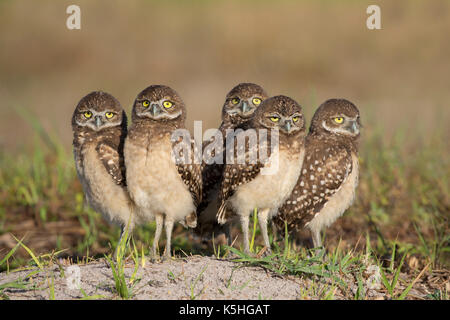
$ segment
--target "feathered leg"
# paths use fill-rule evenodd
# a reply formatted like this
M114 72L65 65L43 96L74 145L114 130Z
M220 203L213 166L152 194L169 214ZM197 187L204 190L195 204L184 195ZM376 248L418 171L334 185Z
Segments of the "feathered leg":
M155 259L160 256L159 255L158 250L159 252L158 245L161 234L164 220L164 216L161 214L157 214L155 217L156 225L156 229L154 237L152 251L153 259Z
M249 216L247 215L241 215L240 219L241 225L242 230L244 239L244 253L250 255L249 240Z
M165 258L170 258L171 256L171 238L174 222L166 217L165 222L166 239Z
M320 229L313 229L311 230L313 243L314 248L317 248L322 246L321 238Z
M263 210L259 210L258 213L258 219L260 227L261 232L263 236L265 248L266 246L266 252L269 253L271 252L270 244L268 234L267 226L268 222L267 222L270 209L265 209Z

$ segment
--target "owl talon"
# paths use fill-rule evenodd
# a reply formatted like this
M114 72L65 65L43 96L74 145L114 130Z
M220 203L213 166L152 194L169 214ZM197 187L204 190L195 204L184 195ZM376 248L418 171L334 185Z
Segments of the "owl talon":
M161 262L164 262L169 261L173 258L171 254L170 253L166 253L162 256L161 257Z
M152 255L151 253L149 259L151 263L155 263L161 260L161 259L160 255L156 253L152 253Z

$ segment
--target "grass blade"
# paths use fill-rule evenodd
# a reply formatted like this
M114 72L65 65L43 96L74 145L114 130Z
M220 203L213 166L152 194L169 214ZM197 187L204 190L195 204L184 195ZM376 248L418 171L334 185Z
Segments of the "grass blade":
M30 249L13 235L12 235L16 241L20 243L21 245L28 253L32 258L36 264L39 268L39 269L43 270L43 267L41 263L40 263L38 259Z
M0 262L0 267L14 254L18 247L22 244L23 238L20 240L19 240L16 246L8 252L8 253Z

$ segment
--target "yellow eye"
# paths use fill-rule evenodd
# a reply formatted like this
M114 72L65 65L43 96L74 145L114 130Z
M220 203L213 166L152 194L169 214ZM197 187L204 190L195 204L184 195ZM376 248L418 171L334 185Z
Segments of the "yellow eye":
M91 118L92 116L92 112L88 111L84 112L84 117L87 118Z
M240 100L239 98L234 98L231 100L232 104L236 105L237 104L241 101Z
M336 117L335 119L334 117L334 121L339 124L343 122L344 118L342 117Z
M106 118L111 119L114 115L114 113L112 112L106 112L105 114Z
M144 107L148 107L150 104L151 103L147 100L146 100L142 102L142 104Z
M261 104L262 100L259 98L253 98L252 102L253 102L254 105L259 106L257 105Z
M273 122L278 122L280 118L275 116L273 117L272 117L269 119Z
M166 109L171 108L173 104L169 101L165 101L164 100L163 105Z
M292 118L293 122L298 122L299 118L297 115L296 117L294 117Z

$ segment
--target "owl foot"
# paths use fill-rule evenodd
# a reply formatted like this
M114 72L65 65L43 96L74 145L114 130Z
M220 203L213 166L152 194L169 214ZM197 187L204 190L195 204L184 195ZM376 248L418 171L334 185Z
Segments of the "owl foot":
M163 256L161 256L161 262L163 262L171 260L173 258L171 254L170 255L170 251L169 253L165 252Z

